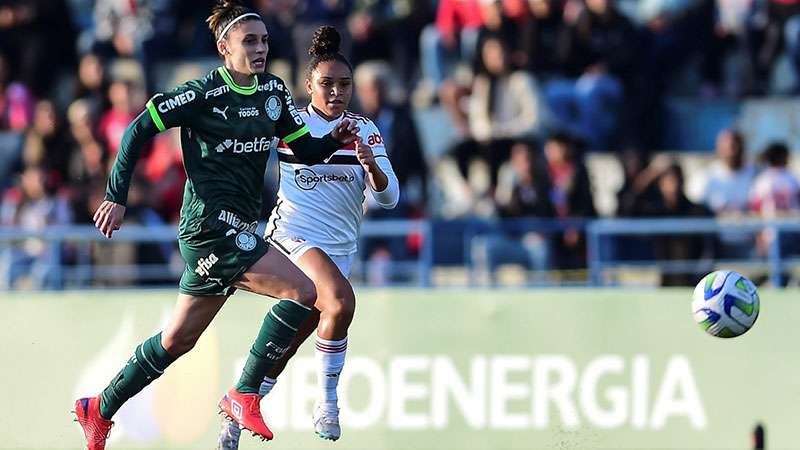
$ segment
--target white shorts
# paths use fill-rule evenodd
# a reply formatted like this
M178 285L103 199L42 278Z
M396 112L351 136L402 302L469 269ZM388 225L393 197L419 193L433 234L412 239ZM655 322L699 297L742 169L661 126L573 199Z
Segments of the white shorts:
M327 254L338 268L345 278L349 277L354 259L356 254L342 255L331 255L324 251L322 247L301 237L291 236L276 229L267 240L271 244L285 255L297 266L299 258L307 251L313 248L318 248Z

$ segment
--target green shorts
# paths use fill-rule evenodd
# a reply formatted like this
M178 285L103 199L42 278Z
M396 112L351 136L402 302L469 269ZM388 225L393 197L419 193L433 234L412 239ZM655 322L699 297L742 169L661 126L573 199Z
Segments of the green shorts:
M245 230L235 228L218 218L216 212L203 222L200 232L190 237L179 239L179 248L186 265L179 284L179 292L194 296L229 296L236 290L231 285L235 282L268 251L269 245L262 239L254 234L255 223L245 226Z

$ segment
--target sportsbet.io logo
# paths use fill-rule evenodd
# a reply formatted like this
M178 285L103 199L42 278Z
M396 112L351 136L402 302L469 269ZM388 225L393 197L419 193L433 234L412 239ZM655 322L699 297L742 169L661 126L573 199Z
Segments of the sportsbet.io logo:
M320 182L351 182L355 181L355 177L352 175L347 175L325 174L320 175L308 168L295 169L295 181L298 187L303 190L313 190Z
M253 234L245 231L246 232L241 232L236 235L235 241L238 248L244 251L251 251L255 248L257 243L256 238Z

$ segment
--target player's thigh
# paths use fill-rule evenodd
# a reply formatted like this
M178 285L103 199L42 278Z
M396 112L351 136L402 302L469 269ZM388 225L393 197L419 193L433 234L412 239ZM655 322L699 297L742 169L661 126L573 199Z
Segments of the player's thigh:
M313 306L316 296L316 292L312 281L282 253L273 247L246 271L232 286L259 294L279 298L289 298L309 306Z
M334 262L324 251L316 247L306 250L297 260L297 264L302 270L313 282L317 291L317 300L314 306L321 311L339 311L351 316L355 308L355 296L351 285Z
M195 296L179 292L171 320L162 333L162 343L168 352L181 354L191 349L227 300L227 296Z

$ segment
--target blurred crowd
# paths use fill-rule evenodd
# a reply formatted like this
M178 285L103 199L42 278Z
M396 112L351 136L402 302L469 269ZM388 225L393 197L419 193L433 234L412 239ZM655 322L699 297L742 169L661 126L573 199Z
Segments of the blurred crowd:
M343 35L343 52L356 67L354 109L375 121L382 133L404 193L399 208L391 213L369 207L369 216L396 218L473 216L508 218L590 218L598 215L593 198L592 177L583 158L591 151L617 152L625 182L617 194L617 217L756 215L768 217L800 212L800 183L788 168L792 151L779 141L763 149L748 149L742 134L733 128L719 133L714 164L704 172L704 194L694 202L688 199L681 164L651 150L660 148L666 95L684 95L709 99L798 94L800 86L776 93L770 83L778 59L785 58L800 81L800 0L393 0L253 0L248 2L268 23L271 70L300 87L312 33L322 24L334 25ZM102 198L106 177L124 130L153 93L183 80L164 80L163 74L182 61L213 61L217 51L204 22L214 1L207 0L0 0L0 225L41 229L49 225L87 223ZM184 179L178 135L173 131L160 134L142 157L130 195L126 223L165 224L177 221ZM486 245L486 254L523 252L528 265L537 268L585 267L585 241L578 227L544 237L538 234L494 236ZM1 283L9 286L22 273L31 272L39 285L52 285L53 252L46 244L29 243L0 251ZM726 257L752 257L766 254L768 237L732 235L713 243L713 251ZM687 237L659 242L656 256L679 259L699 258L711 250ZM373 242L367 247L374 261L404 257L419 250L419 239ZM421 126L452 130L444 151L434 154L423 145ZM433 108L442 111L442 123L421 123L416 113ZM138 261L154 258L152 250L130 249L117 256ZM296 100L302 104L305 89L295 89ZM160 260L169 261L168 252L155 252Z

